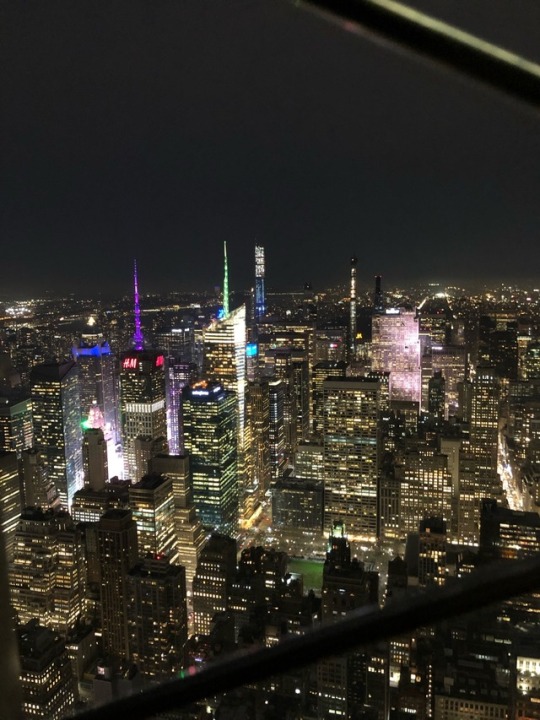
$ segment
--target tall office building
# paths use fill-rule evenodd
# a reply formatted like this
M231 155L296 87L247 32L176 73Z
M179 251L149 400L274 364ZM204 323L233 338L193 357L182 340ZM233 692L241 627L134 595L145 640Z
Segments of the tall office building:
M154 457L149 463L149 472L153 474L157 473L172 480L175 514L176 550L179 562L185 567L186 576L187 594L191 595L192 584L196 569L197 563L205 541L205 532L196 511L193 495L193 484L190 466L190 459L188 455L177 456L161 454Z
M234 534L237 526L238 504L238 477L236 433L237 425L236 418L237 404L235 394L225 390L219 383L201 381L183 390L185 447L190 457L195 505L205 527L222 532Z
M21 626L17 630L20 660L20 679L22 694L22 711L25 718L33 718L47 720L60 720L75 710L76 691L71 663L64 642L61 637L47 628L39 625L39 619L34 619Z
M384 314L375 314L372 323L372 370L380 372L390 372L390 400L398 400L411 401L419 404L421 399L421 380L419 322L415 312L401 308L396 309L387 309Z
M221 384L225 390L234 392L237 406L238 450L242 451L243 447L245 416L246 368L246 307L242 305L219 320L213 321L203 332L204 356L203 372L204 377Z
M16 452L19 458L25 449L32 447L33 443L33 432L31 403L30 398L12 397L0 397L0 449L9 452Z
M35 506L46 508L58 504L59 498L54 483L49 478L44 456L38 449L28 449L23 452L20 462L20 468L22 499L21 501L22 507Z
M323 573L321 616L323 621L335 621L351 611L367 605L376 605L378 600L378 573L364 570L364 565L355 558L351 558L351 549L342 523L338 522L333 526L329 539L327 555ZM364 666L368 657L362 650L326 659L317 663L318 718L338 717L347 718L355 717L355 709L371 710L367 717L378 717L370 707L380 698L370 698L366 690L367 678ZM363 701L357 702L364 695Z
M277 479L282 476L286 466L286 449L284 419L285 385L282 380L276 380L268 383L269 401L269 406L270 470L272 479Z
M187 634L186 584L184 567L170 563L167 558L150 555L141 560L129 571L127 579L127 609L131 657L146 678L156 681L165 681L174 678L184 665Z
M378 422L380 407L380 383L366 378L337 378L327 380L323 383L324 401L323 435L325 478L325 525L330 531L336 521L347 525L352 536L374 540L377 535L377 497L379 462L379 441Z
M499 425L499 409L501 397L500 381L494 368L490 367L478 367L473 383L470 424L470 443L471 451L477 460L480 472L486 476L496 476L497 470L498 437Z
M173 491L173 483L172 478L156 474L144 476L139 482L129 486L129 501L133 516L137 524L137 531L139 554L163 555L173 562L177 561L175 519L175 509Z
M384 310L384 302L382 288L382 276L376 274L375 279L375 286L373 300L373 308L375 313L382 313Z
M265 250L263 246L257 245L255 247L255 278L254 301L254 318L256 323L260 322L264 317L266 313L265 280Z
M15 533L21 512L21 496L19 474L19 468L16 452L5 452L0 449L0 525L4 538L6 557L9 563L13 557Z
M193 583L193 604L196 634L209 635L215 613L226 611L230 588L235 576L236 568L237 545L233 538L222 535L212 535L203 549L197 567L197 571Z
M105 340L101 339L97 342L88 342L84 340L72 348L72 354L80 370L80 397L81 419L88 427L98 428L103 431L107 444L108 460L114 475L118 474L118 452L117 447L121 441L118 412L118 383L117 358Z
M137 527L130 510L120 509L110 509L102 516L98 524L97 541L98 560L101 570L100 597L101 601L101 622L104 651L121 659L128 659L130 654L127 609L129 593L128 572L135 564L138 558Z
M122 354L120 373L120 403L124 465L124 477L138 481L135 445L135 440L141 436L156 440L167 437L165 389L164 356L157 351L133 350Z
M194 363L176 359L170 356L166 360L167 434L170 455L177 455L183 453L184 447L182 417L182 391L184 387L196 381L197 377L197 368Z
M269 487L271 474L270 467L270 408L268 383L263 380L259 380L249 383L247 397L246 430L247 441L246 446L246 466L249 472L251 490L260 500Z
M82 435L80 419L80 402L78 368L74 361L65 361L60 363L48 363L36 366L32 370L30 375L35 445L42 453L45 460L50 482L54 482L63 505L68 507L74 494L83 484L82 449Z
M275 348L265 351L265 374L270 377L283 382L284 397L283 408L283 419L285 439L285 452L287 457L291 458L295 451L298 443L307 440L309 433L310 400L309 375L305 352L288 348Z
M349 359L353 361L356 357L357 340L356 342L357 328L357 266L358 260L356 256L352 256L350 262L350 285L349 340Z
M325 380L332 377L345 377L346 373L346 363L343 361L334 362L330 361L323 361L314 365L312 372L312 406L313 432L318 435L322 434L323 424L323 414L324 402L323 385Z
M103 490L108 479L108 462L107 445L102 429L90 429L84 430L83 443L83 459L84 481L85 486L95 490Z
M13 561L9 573L12 604L21 623L37 618L45 625L65 635L73 628L83 612L85 584L83 542L79 531L66 511L43 510L35 507L27 508L22 512L15 534Z
M419 445L416 449L404 453L400 488L400 497L399 518L402 530L402 537L408 533L417 532L419 525L424 518L432 515L441 518L450 526L453 512L453 491L452 476L448 467L448 456L426 445Z

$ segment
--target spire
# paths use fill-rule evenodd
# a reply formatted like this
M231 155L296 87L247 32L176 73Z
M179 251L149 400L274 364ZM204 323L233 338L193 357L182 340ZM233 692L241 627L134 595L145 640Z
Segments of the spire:
M224 241L224 269L223 292L223 314L224 318L227 318L229 314L229 282L228 269L227 246L226 241Z
M357 268L357 260L356 256L352 256L350 263L351 274L350 279L350 314L349 337L349 355L351 360L354 360L356 355L357 314L356 284Z
M141 329L141 325L139 297L137 263L134 259L134 316L135 330L133 338L134 346L134 350L143 350L143 337Z

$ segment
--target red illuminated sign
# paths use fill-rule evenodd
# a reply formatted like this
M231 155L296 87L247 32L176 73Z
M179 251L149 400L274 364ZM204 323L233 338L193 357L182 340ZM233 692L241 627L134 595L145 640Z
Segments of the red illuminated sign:
M155 364L156 367L160 367L164 365L164 357L163 355L159 355L156 359Z
M136 357L125 357L122 364L123 369L137 369L138 363L138 358Z

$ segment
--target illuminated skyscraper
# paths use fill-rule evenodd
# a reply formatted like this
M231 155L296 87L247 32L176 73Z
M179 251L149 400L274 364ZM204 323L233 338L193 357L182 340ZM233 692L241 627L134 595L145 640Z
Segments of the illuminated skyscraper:
M171 564L167 558L150 555L141 560L129 571L127 580L128 596L128 609L129 641L131 656L144 676L153 680L165 681L173 678L184 665L185 647L187 640L187 618L185 568L180 565Z
M501 394L500 382L494 367L478 367L473 383L470 425L470 443L471 451L479 463L479 469L484 475L494 477L497 473L497 460L500 400ZM484 496L489 497L490 493Z
M375 287L373 299L373 308L375 313L381 313L384 309L384 305L382 289L382 277L378 274L375 278Z
M32 447L33 441L33 433L31 403L30 398L12 397L0 398L0 449L8 452L15 451L19 459L24 449Z
M89 427L102 429L107 443L108 461L114 474L117 474L116 465L117 447L120 442L120 433L118 411L118 384L117 359L106 341L102 340L94 344L83 340L71 349L80 371L80 386L81 420Z
M22 500L22 507L35 506L46 508L58 501L58 495L55 486L49 479L44 457L40 451L35 449L28 449L23 452L21 460Z
M188 455L177 456L161 454L152 458L149 463L149 473L156 473L170 478L172 482L175 511L176 550L179 562L185 567L186 575L187 592L191 596L191 587L197 564L205 539L205 533L195 508L193 496L193 483Z
M138 272L136 259L134 262L134 324L135 328L133 338L133 346L135 350L142 351L144 347L144 340L141 325L141 319L140 300L138 282Z
M236 541L230 537L216 534L211 536L202 551L193 583L193 604L196 633L208 635L211 629L212 621L215 614L226 610L230 588L235 577L237 549Z
M238 502L238 476L236 430L237 426L236 415L237 404L235 394L225 390L220 384L202 381L184 389L184 420L185 446L190 458L195 505L205 527L222 532L234 534L237 526Z
M21 498L18 461L16 453L12 452L8 453L0 450L0 526L4 536L5 550L8 562L12 561L14 545L15 533L21 512Z
M262 380L249 383L247 398L247 409L246 432L248 439L246 445L246 465L249 469L251 481L252 492L257 493L259 501L269 487L271 474L270 469L270 453L269 449L270 439L270 412L268 383Z
M282 476L286 465L285 444L284 412L285 394L285 386L283 380L276 380L268 383L269 401L269 427L270 449L270 469L272 479L277 479Z
M82 448L82 432L80 418L80 402L78 368L74 361L65 361L60 363L46 363L33 368L30 374L35 445L41 451L46 462L49 478L57 488L62 504L68 508L75 491L83 486Z
M124 464L124 477L138 481L135 447L135 441L140 435L155 440L167 437L165 394L164 356L156 351L135 350L124 353L121 358L120 381L120 402Z
M223 318L226 319L229 315L229 275L228 266L227 245L225 240L224 242L224 268L223 291Z
M367 605L376 605L378 600L378 573L365 570L363 564L356 558L351 558L351 551L344 525L338 522L333 525L330 535L323 575L321 615L323 621L336 621L351 611ZM359 705L357 697L366 683L366 676L361 672L367 656L361 650L322 660L317 665L318 718L338 717L345 718L355 718L354 708ZM369 702L369 693L365 692L367 702L362 703L364 712ZM368 717L377 717L376 713L371 712Z
M101 618L104 651L122 659L129 659L129 636L127 616L127 606L129 594L128 572L135 564L138 558L137 527L130 510L114 509L107 511L99 520L97 537L99 562L101 569Z
M358 260L356 256L353 256L350 261L350 308L349 331L349 355L351 360L355 359L356 355L357 314L357 266Z
M264 316L266 312L265 285L265 251L263 246L257 245L255 247L255 279L254 318L256 322L260 322Z
M390 399L411 401L419 404L421 399L421 380L419 322L414 311L399 309L387 309L384 314L375 314L372 323L372 370L380 372L390 372Z
M175 522L175 512L172 479L157 474L144 476L141 481L129 487L129 501L133 516L137 524L138 549L141 556L146 554L167 556L171 562L177 561Z
M65 635L76 623L83 611L85 576L83 547L81 535L67 511L42 510L38 508L26 508L21 516L15 532L14 554L9 574L12 604L21 622L26 622L38 617L41 623Z
M25 718L33 718L45 720L60 720L75 710L75 688L72 667L64 642L61 637L47 628L39 625L39 619L35 619L18 628L19 651L21 664L20 678L22 693L22 711Z
M173 357L166 358L166 382L167 404L167 437L170 455L176 455L181 454L183 450L182 403L182 391L185 386L195 381L197 377L197 368L194 363L177 360Z
M245 417L246 357L246 314L245 307L243 304L220 320L216 320L203 330L204 356L204 377L220 383L224 389L235 393L238 411L238 436L239 450L242 449Z
M203 332L204 358L203 365L204 371L203 376L208 379L220 383L224 389L234 393L236 405L236 428L237 460L239 491L240 515L245 516L247 508L245 506L246 495L249 491L249 479L247 475L244 460L246 396L246 307L242 305L219 320L212 322ZM196 482L194 486L196 497L197 495Z
M323 437L325 478L325 525L328 530L332 530L334 523L339 522L346 524L352 536L374 540L377 535L377 496L379 461L379 441L378 422L380 407L380 383L366 378L336 378L323 382L324 404Z
M313 425L313 432L318 435L321 435L323 427L323 418L324 398L323 389L324 381L331 377L345 377L346 371L346 364L343 360L338 362L324 361L318 363L313 367L312 376L312 399L313 407L312 411Z

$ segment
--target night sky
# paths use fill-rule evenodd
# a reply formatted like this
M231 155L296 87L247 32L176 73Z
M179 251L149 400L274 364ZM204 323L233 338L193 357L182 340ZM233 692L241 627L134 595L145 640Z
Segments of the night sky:
M348 34L282 0L61 0L12 0L0 6L1 82L0 294L21 296L46 290L125 293L129 288L132 258L138 257L142 292L220 285L222 240L228 241L232 290L250 286L255 240L266 246L268 286L294 289L310 279L316 290L346 278L350 253L358 254L360 283L366 284L379 272L389 284L420 279L529 278L537 274L540 258L540 115L451 75ZM537 0L415 0L422 5L540 61L540 8Z

